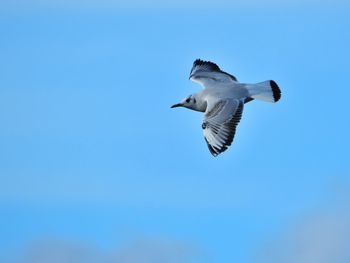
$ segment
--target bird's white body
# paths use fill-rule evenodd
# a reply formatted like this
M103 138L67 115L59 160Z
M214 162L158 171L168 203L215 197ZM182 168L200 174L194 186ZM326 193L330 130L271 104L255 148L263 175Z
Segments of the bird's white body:
M193 95L199 99L201 105L205 105L207 101L217 98L238 99L243 99L249 97L249 93L247 89L244 84L240 84L239 83L228 86L229 85L223 85L217 88L207 88ZM200 108L201 109L197 111L205 112L206 108L200 107Z
M244 103L248 102L255 99L271 102L276 102L280 99L281 95L280 89L274 81L270 80L254 84L249 84L239 83L235 77L225 72L221 71L217 65L208 61L196 60L193 65L190 75L190 80L204 87L202 91L191 95L178 104L171 106L174 107L182 106L196 111L205 112L204 119L202 125L206 142L211 153L216 156L226 150L228 146L232 143L235 133L236 127L240 120L242 115Z

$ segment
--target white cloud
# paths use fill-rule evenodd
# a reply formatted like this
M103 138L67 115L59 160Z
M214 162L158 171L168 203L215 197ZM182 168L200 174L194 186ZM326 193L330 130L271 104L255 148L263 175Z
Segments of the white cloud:
M49 1L41 0L33 0L29 1L23 0L14 0L12 1L4 1L0 3L0 7L16 10L25 9L40 9L44 8L55 9L104 9L108 10L113 9L117 10L120 9L177 9L216 9L239 8L262 8L301 7L307 7L315 9L326 6L329 7L341 7L348 6L348 1L344 0L325 0L321 1L311 0L306 1L300 0L288 0L284 1L270 0L263 1L255 0L236 1L222 0L213 1L209 0L195 0L191 1L181 0L171 0L167 1L155 0L131 0L127 1L113 0L60 0L53 0Z
M12 255L6 260L0 262L9 263L179 263L192 263L197 262L198 256L196 249L190 245L175 241L163 239L145 239L129 243L113 251L105 251L92 246L79 243L67 242L50 239L50 240L41 241L33 244L20 253L16 253L16 255Z
M276 239L265 246L256 258L256 263L350 263L350 200L349 196L342 198L337 195L337 198L326 204L322 208L312 212L290 226L279 235Z

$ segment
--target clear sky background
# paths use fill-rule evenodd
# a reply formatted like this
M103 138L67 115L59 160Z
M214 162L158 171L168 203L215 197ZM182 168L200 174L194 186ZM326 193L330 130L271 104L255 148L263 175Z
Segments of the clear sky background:
M349 6L346 1L293 1L241 2L217 1L215 6L208 1L145 2L141 1L115 2L111 1L16 1L0 3L0 261L7 263L105 263L233 262L242 263L350 263L350 187L349 148L350 120L349 116L350 22ZM232 147L217 158L211 156L204 141L201 128L202 114L182 109L170 109L171 105L202 88L187 79L195 58L211 60L243 82L258 82L273 78L282 89L282 99L276 105L257 101L247 104Z

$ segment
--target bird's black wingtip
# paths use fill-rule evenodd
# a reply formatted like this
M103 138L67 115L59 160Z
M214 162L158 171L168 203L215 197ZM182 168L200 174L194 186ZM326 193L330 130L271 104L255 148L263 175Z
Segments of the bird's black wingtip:
M196 59L193 63L193 67L200 66L206 66L212 70L213 71L221 71L218 65L210 61L206 61L198 58L199 59Z
M281 97L281 91L279 87L275 81L274 80L270 80L270 84L274 99L275 102L279 101Z

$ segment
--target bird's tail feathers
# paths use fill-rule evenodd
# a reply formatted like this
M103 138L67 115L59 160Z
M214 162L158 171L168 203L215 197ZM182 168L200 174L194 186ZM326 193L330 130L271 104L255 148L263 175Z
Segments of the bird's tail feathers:
M250 97L259 100L270 102L277 102L281 97L281 93L280 89L275 81L271 80L267 80L269 81L266 81L254 84L250 84L246 86L248 90Z

